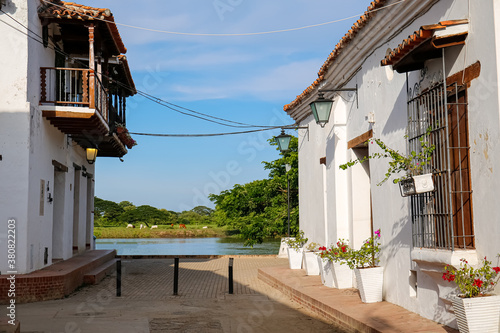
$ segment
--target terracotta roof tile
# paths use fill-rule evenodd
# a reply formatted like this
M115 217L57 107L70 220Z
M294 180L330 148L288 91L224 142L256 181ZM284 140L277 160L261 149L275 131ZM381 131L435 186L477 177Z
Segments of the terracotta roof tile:
M340 42L336 45L334 50L330 54L318 72L318 78L307 88L290 103L284 106L284 111L287 111L298 105L305 98L324 80L325 75L332 64L340 54L342 49L347 46L359 31L367 24L369 20L375 16L374 10L383 6L387 0L376 0L371 2L367 10L353 25L345 35L341 38Z
M429 25L423 25L420 29L416 31L395 48L381 61L381 66L392 65L400 59L409 53L410 51L423 42L434 36L434 32L438 29L442 29L448 26L460 24L467 23L467 20L451 20L447 21L442 21L437 24Z
M117 27L114 21L113 15L109 9L105 8L97 8L83 5L72 2L60 1L57 0L53 2L55 6L51 6L45 10L48 14L57 18L72 19L77 19L85 21L90 21L96 19L105 20L107 25L118 48L121 53L126 53L127 51L122 40Z

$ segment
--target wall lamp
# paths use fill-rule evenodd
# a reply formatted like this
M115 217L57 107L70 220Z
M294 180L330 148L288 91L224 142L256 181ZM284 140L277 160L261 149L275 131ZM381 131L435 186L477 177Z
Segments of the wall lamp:
M311 108L312 112L317 124L319 124L323 128L327 122L328 123L332 108L334 100L324 97L324 92L342 92L344 91L355 92L356 96L356 104L358 108L358 88L357 83L355 88L326 89L318 89L318 98L314 101L309 104Z
M87 161L89 164L93 164L96 160L97 155L98 153L98 149L96 148L86 148L86 157Z
M289 147L291 139L291 135L285 134L284 129L282 129L281 132L281 134L277 136L276 137L275 139L281 152L285 152L289 150Z
M292 135L285 134L284 130L287 129L308 129L308 126L292 126L290 127L283 127L281 130L281 134L275 137L275 139L278 145L280 152L284 153L285 152L289 151L289 147L291 140Z

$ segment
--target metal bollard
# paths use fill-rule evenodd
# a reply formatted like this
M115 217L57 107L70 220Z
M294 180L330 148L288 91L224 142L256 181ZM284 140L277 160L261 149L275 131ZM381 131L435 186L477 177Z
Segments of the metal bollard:
M178 295L178 285L179 267L179 258L175 258L174 261L174 278L173 291L173 295Z
M233 258L229 258L229 268L228 266L229 272L228 270L229 276L229 294L233 294Z
M116 268L117 272L116 279L116 295L117 297L121 297L121 272L121 261L119 258L116 263Z

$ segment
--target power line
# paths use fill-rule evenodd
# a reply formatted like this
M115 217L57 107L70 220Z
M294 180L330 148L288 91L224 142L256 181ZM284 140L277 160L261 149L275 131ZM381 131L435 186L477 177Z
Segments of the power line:
M191 112L196 114L203 115L210 118L227 122L235 124L240 126L224 124L216 121L205 119L204 120L210 121L224 126L237 127L259 127L263 128L272 127L272 126L257 125L253 125L244 123L237 122L209 115L192 110L175 104L171 103L159 98L143 92L138 92L138 94L154 102L164 106L177 112L190 116L203 119L203 118L180 111L173 108L171 106Z
M141 30L166 34L190 36L221 37L253 36L288 32L297 31L332 24L356 18L366 14L364 13L331 21L294 28L258 32L240 33L197 33L181 32L161 30L142 27L125 24L99 18L88 15L75 10L71 10L64 6L58 5L46 0L41 0L44 2L51 5L65 9L83 16L89 17L93 19L126 27ZM392 4L368 11L366 13L373 13L399 4L407 0L401 0Z
M146 136L165 137L206 137L223 136L230 135L245 134L263 131L273 130L276 129L284 127L282 126L274 126L268 128L252 130L236 132L219 133L201 134L163 134L145 133L129 132L129 134L136 135Z
M102 73L97 72L96 73L107 78L122 87L130 91L134 91L149 100L165 107L171 110L182 114L188 116L200 119L206 121L229 127L242 128L254 127L267 128L272 128L272 126L259 125L255 125L238 122L214 116L183 107L154 96L145 92L135 89ZM37 37L40 39L38 39L16 28L4 21L0 20L0 21L17 31L23 34L37 42L43 45L43 38L7 13L0 9L0 11ZM90 69L87 64L84 63L77 59L72 58L70 55L61 50L55 45L49 45L48 47L58 53L78 63L86 69ZM194 113L192 114L178 110L177 108L182 109ZM207 119L206 117L211 118L216 120ZM223 123L219 121L227 122L228 124Z

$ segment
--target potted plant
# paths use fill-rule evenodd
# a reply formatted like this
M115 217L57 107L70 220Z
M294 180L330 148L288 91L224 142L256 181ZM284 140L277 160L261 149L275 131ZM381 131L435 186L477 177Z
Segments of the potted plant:
M367 141L372 144L376 143L383 152L381 153L376 152L364 157L360 159L352 160L338 167L344 170L358 163L362 163L369 159L376 158L390 158L389 167L383 180L376 185L381 185L386 181L394 174L398 174L403 171L405 175L399 178L395 178L392 183L396 184L399 183L402 196L406 196L433 191L434 187L432 173L428 171L433 153L436 148L434 144L430 144L426 139L430 134L430 127L424 136L419 139L421 147L420 152L412 151L407 157L399 152L389 147L381 139L371 139Z
M328 287L333 288L334 284L333 271L333 265L330 259L330 252L332 248L328 249L324 246L319 248L319 253L317 258L320 268L320 272L322 284Z
M301 269L303 252L303 248L309 239L304 237L304 232L300 230L295 238L289 238L286 242L288 246L288 256L290 269Z
M365 241L359 250L351 250L346 259L347 265L354 270L362 302L366 303L381 302L382 300L383 278L383 267L376 266L379 262L380 246L379 240L381 236L379 228L373 235Z
M319 248L318 261L323 284L328 287L341 289L346 288L352 288L352 271L346 264L345 260L349 254L350 250L347 240L340 239L337 243L336 247L332 245L330 248L322 247Z
M127 148L132 149L137 143L131 136L124 124L116 123L115 124L116 132L118 136L118 137L121 141Z
M317 254L319 250L319 244L313 242L308 244L305 248L303 252L303 265L306 271L307 276L308 275L320 275L320 267L317 258Z
M352 278L353 271L347 264L346 260L350 255L352 251L348 244L348 240L340 239L336 242L337 246L330 254L330 259L332 262L333 273L334 287L339 289L352 288L353 285Z
M498 332L500 323L500 295L493 295L492 292L500 277L500 267L491 267L492 263L484 257L482 266L478 268L473 268L465 259L461 259L460 268L456 268L449 265L445 266L445 271L442 276L445 281L455 282L460 292L457 296L452 296L452 302L458 326L460 332Z

